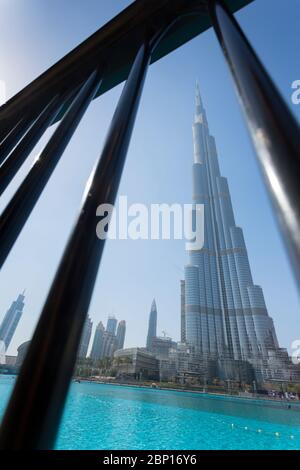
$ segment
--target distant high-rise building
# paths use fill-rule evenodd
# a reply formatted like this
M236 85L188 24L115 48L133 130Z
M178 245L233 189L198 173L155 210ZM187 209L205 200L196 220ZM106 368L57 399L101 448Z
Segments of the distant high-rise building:
M114 317L109 317L107 323L106 330L103 325L100 321L95 332L92 348L91 352L90 357L94 360L102 359L106 357L112 357L115 351L124 347L125 334L126 330L126 322L123 320L118 323L117 333L116 330L117 319Z
M153 299L153 300L149 317L148 330L146 346L147 350L151 350L152 343L152 339L157 336L157 309L155 299Z
M6 350L8 348L13 336L15 332L23 311L24 305L24 297L25 299L24 292L21 294L19 294L17 299L13 302L8 310L5 315L0 327L0 340L4 342Z
M181 342L184 343L186 342L186 327L185 308L185 281L181 279L180 283L181 303Z
M126 330L126 324L125 320L121 320L118 325L117 329L116 338L116 348L119 349L123 349L124 347L125 336Z
M78 353L78 357L82 358L86 358L89 344L91 336L92 330L92 326L93 324L89 316L87 316L86 319L79 347Z
M101 321L100 321L96 328L93 341L90 357L94 360L98 360L102 358L103 348L104 339L104 335L105 329Z
M103 335L103 343L102 358L108 357L112 357L117 348L116 345L116 336L112 333L108 331L105 331Z
M204 205L204 245L202 249L189 251L190 262L185 268L185 340L203 355L220 358L227 357L233 360L245 360L255 364L259 358L268 358L271 350L280 352L272 319L268 314L262 288L253 283L252 276L242 229L236 226L227 179L221 176L214 137L210 134L206 115L197 85L196 96L196 110L193 128L194 150L193 177L193 203Z
M107 322L106 331L112 333L114 336L116 332L117 323L117 319L113 316L109 316Z

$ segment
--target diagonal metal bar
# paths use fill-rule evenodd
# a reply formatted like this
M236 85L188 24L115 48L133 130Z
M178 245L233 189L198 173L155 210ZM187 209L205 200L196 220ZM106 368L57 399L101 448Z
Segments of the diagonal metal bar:
M81 87L75 97L66 115L50 139L39 158L35 162L22 183L6 207L0 218L0 266L1 268L18 236L26 222L56 166L68 143L76 129L89 104L98 88L101 74L95 69Z
M300 185L300 128L277 89L236 21L223 2L216 0L209 0L209 9L213 25L234 79L239 97L245 113L249 129L266 183L288 250L298 283L300 285Z
M45 107L35 122L23 138L0 167L0 195L2 194L28 156L48 127L53 121L63 106L63 101L60 97L60 95L56 95Z
M35 116L30 116L28 115L19 120L12 130L8 134L2 141L0 145L0 164L4 161L11 151L18 143L19 139L25 134L32 124Z
M157 30L167 26L177 16L181 17L174 27L169 30L152 55L151 62L154 62L209 28L211 24L209 17L206 12L207 6L207 0L136 0L115 17L82 43L52 66L13 97L0 107L0 127L3 131L10 130L22 112L28 109L38 111L48 102L49 96L53 96L70 84L74 86L80 84L85 78L85 70L92 70L102 65L109 56L110 67L95 97L100 95L127 79L136 51L144 37L144 32L151 24L156 25ZM252 0L225 0L231 11L235 11L254 1ZM184 16L186 12L196 8L203 8L202 17ZM57 120L63 116L67 108L65 106Z
M14 124L10 129L6 130L2 128L1 127L0 134L0 145L4 142L7 137L12 133L17 126L20 126L21 122L23 118L19 119L15 119L15 123ZM1 111L1 107L0 109Z
M69 240L49 293L11 398L2 425L0 439L0 448L5 449L43 449L52 447L56 434L76 359L78 346L93 290L105 242L96 236L96 213L98 205L102 203L114 203L118 189L142 90L152 51L160 38L162 34L158 34L150 41L145 41L138 51L112 120L101 156L89 179L78 218ZM38 368L32 369L32 358L39 356Z

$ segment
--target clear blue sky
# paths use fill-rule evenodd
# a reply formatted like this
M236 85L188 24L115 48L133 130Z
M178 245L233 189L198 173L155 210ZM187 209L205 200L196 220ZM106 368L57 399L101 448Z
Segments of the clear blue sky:
M255 283L263 287L269 313L274 319L281 346L289 347L294 339L300 338L298 294L256 162L228 71L214 33L210 30L150 67L119 193L128 196L129 202L154 203L191 203L192 125L194 106L194 86L198 77L212 135L216 137L221 170L229 180L237 224L243 227ZM19 344L30 338L77 212L86 180L100 152L108 125L121 90L121 85L94 102L90 107L0 274L0 320L19 292L26 288L25 310L8 353L14 354ZM165 330L175 339L179 339L180 297L179 284L187 258L184 249L184 241L109 241L106 246L89 313L95 325L99 320L106 321L107 315L112 313L127 322L126 346L144 346L151 301L156 298L158 310L158 331ZM6 82L9 98L130 3L124 0L51 0L0 0L0 79ZM260 55L295 115L300 119L300 106L291 105L291 82L300 78L299 34L300 0L289 0L283 5L281 0L256 0L236 16ZM38 144L29 161L12 183L1 203L1 210L17 187L34 156L42 147L44 140Z

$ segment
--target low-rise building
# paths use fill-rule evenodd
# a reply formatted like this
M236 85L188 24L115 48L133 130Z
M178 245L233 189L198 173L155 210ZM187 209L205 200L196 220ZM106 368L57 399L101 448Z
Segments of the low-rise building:
M161 360L166 359L169 357L169 352L173 347L173 349L177 347L177 343L172 340L172 338L166 336L158 337L157 336L152 338L151 343L151 347L150 352L154 354L155 355L157 359Z
M16 364L15 362L16 367L20 367L21 366L23 362L27 351L30 344L30 341L26 341L19 346L17 350L18 355L17 353Z
M255 372L257 382L260 383L272 381L276 382L289 382L300 383L300 364L294 364L288 354L287 350L283 348L273 349L267 349L267 355L263 358L254 359L253 364Z
M127 348L115 351L114 356L115 359L114 364L117 371L117 377L125 377L132 378L136 380L159 380L159 363L155 356L144 348Z

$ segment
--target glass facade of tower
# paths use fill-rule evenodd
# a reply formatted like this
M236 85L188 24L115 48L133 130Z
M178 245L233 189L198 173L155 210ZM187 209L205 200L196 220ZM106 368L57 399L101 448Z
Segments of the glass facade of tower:
M239 360L248 360L252 358L265 357L268 349L275 349L279 348L272 319L268 315L261 287L253 284L252 276L242 229L236 226L227 179L220 174L217 152L214 137L210 135L206 115L197 85L196 96L196 110L193 128L194 153L193 174L193 202L204 205L205 234L204 246L200 251L189 251L189 263L185 268L185 313L186 341L196 347L201 353L213 357L227 357Z

